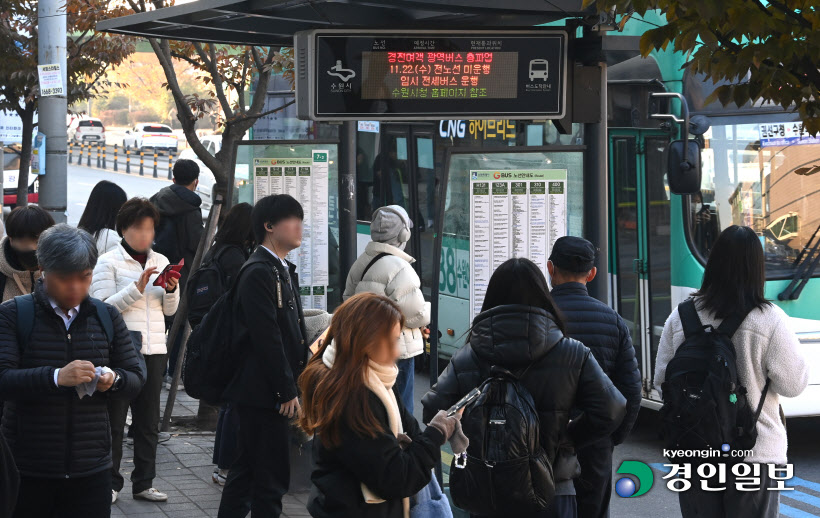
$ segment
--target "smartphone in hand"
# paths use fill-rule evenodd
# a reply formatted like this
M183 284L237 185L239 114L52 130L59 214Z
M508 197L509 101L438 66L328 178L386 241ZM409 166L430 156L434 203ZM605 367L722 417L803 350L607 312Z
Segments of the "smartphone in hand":
M447 410L447 417L451 417L464 407L473 401L480 396L481 392L479 388L475 388L462 398L456 403Z
M164 286L167 282L167 273L171 271L180 272L184 264L184 259L181 259L179 264L168 264L159 274L153 283L154 286Z

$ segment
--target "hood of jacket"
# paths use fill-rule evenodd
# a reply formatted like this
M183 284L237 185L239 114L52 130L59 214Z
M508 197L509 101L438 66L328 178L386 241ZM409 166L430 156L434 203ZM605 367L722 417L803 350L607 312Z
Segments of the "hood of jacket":
M366 246L365 253L372 258L381 253L386 253L400 258L411 264L415 262L415 259L403 250L395 246L385 243L374 241L370 241Z
M490 364L511 368L516 368L526 366L544 357L565 336L555 323L550 313L543 309L525 305L503 305L483 312L475 317L469 340L472 349L478 357Z
M162 216L173 216L197 210L199 209L202 202L199 196L194 192L181 185L173 184L163 188L154 195L150 201L155 205Z
M8 277L12 277L15 273L19 277L28 277L30 273L26 270L22 269L23 270L17 269L9 262L7 254L12 254L15 252L12 250L8 235L0 241L0 273ZM39 272L35 272L38 276L39 276Z

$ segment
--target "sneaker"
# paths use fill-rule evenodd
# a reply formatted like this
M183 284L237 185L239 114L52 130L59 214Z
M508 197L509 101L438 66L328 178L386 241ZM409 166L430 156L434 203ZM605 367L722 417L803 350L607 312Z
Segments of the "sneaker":
M221 486L225 485L228 474L228 469L215 469L212 475L212 481L217 484Z
M158 443L163 443L169 441L171 438L171 434L166 432L160 432L158 435Z
M118 499L118 491L114 490L112 490L112 506Z
M153 502L164 502L168 500L168 495L159 491L155 488L151 488L135 494L133 496L134 499L140 499Z

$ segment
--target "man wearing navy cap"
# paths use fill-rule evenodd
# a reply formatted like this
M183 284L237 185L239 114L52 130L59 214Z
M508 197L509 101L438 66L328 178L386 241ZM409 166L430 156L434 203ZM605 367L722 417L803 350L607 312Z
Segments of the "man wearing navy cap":
M596 248L591 242L579 237L565 236L555 241L547 266L551 279L553 299L565 316L568 335L589 347L598 363L627 400L627 413L621 425L610 437L577 450L577 457L581 467L581 476L575 479L578 518L601 518L609 516L609 503L611 492L613 447L623 442L633 427L640 407L641 397L641 379L628 327L621 317L609 306L589 295L586 284L595 278L597 271L595 266Z

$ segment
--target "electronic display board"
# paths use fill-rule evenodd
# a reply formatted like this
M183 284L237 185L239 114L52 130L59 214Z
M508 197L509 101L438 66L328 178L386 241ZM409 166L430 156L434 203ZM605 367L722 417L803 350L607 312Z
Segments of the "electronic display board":
M435 118L469 118L543 119L563 117L565 112L567 49L566 32L553 30L433 31L357 31L317 30L296 34L297 99L299 118L316 120L419 120Z

